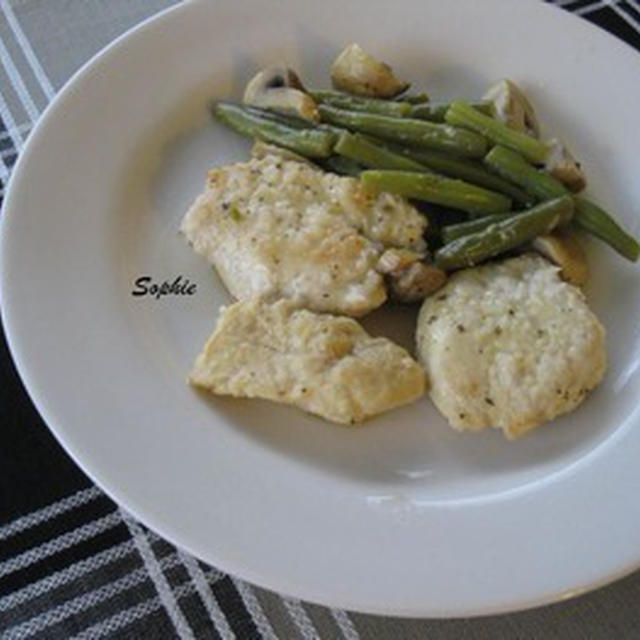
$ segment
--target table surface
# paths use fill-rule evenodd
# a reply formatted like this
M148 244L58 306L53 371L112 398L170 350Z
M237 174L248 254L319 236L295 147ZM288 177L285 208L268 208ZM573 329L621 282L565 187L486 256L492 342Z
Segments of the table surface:
M14 369L3 337L0 346L0 619L0 638L130 638L346 638L350 640L386 638L488 639L503 638L639 638L640 572L574 600L524 612L475 619L411 620L373 616L327 608L278 595L253 586L203 564L142 526L95 487L59 447L32 405ZM122 32L154 13L174 4L176 0L0 0L0 199L21 148L44 107L78 67ZM640 1L559 0L554 3L589 19L640 50Z

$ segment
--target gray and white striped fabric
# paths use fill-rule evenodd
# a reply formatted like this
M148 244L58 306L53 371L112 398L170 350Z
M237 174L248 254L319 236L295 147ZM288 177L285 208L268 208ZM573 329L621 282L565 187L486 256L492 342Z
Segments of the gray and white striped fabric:
M286 638L407 639L586 638L640 638L640 574L634 574L601 590L570 601L527 612L476 619L438 620L405 620L357 614L306 603L257 588L206 565L158 537L107 498L68 459L44 427L21 386L3 341L0 347L0 416L0 639L33 638ZM173 4L175 0L0 0L0 199L17 157L40 113L74 71L112 39L147 16ZM593 21L640 50L640 0L557 0L555 4Z

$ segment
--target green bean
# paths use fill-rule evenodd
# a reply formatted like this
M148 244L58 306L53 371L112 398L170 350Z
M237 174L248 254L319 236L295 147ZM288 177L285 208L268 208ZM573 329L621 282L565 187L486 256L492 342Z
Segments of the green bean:
M311 121L289 113L272 109L265 109L245 104L236 106L247 113L262 118L277 122L286 126L297 129L315 129L317 125ZM224 104L231 104L229 103L221 103Z
M319 160L318 163L323 170L345 176L358 177L364 169L360 164L346 157L339 155L330 155L329 157Z
M511 213L504 213L485 216L459 223L445 226L441 229L441 235L443 243L447 244L461 237L484 230L492 224L511 218L515 214Z
M434 255L435 264L442 269L449 270L473 266L483 261L515 248L531 240L537 236L550 232L559 224L563 223L573 214L574 204L571 196L565 196L540 204L528 210L501 221L490 225L483 230L459 238L441 247Z
M319 157L327 157L331 154L336 138L334 133L317 128L297 129L272 119L260 116L237 105L221 102L216 104L213 110L215 117L225 124L244 136L276 144L292 150L306 157L314 158Z
M413 149L405 147L391 147L395 150L436 172L447 176L461 179L465 181L488 189L506 194L519 204L526 206L534 205L534 199L517 186L506 180L489 172L478 162L457 157L434 151Z
M411 159L372 142L360 134L352 134L345 131L340 137L334 149L336 153L351 159L369 168L429 172L426 167Z
M597 237L609 245L622 256L633 262L637 261L640 256L640 246L637 240L624 231L608 213L598 206L582 197L574 196L576 212L573 220L577 226Z
M413 105L418 104L429 102L430 98L426 92L422 91L417 93L407 94L396 98L396 99Z
M519 186L536 199L540 201L558 197L568 193L568 189L560 182L551 176L537 169L527 162L520 154L501 146L496 146L484 157L484 164L492 171L503 178Z
M497 144L505 146L520 153L529 161L536 164L543 163L549 154L549 147L535 138L515 130L503 123L480 112L464 101L457 100L452 102L450 107L445 116L445 121L452 125L466 127L482 135Z
M475 214L482 214L501 213L509 210L511 206L511 200L505 196L461 181L432 174L402 171L387 171L369 170L361 173L361 180L366 189L381 191L386 191L464 211Z
M427 120L435 122L445 122L445 116L451 105L450 101L443 103L436 103L416 104L411 111L410 117ZM475 109L489 116L493 116L493 107L491 102L475 102L470 105Z
M385 100L385 99L361 97L341 92L325 90L315 90L308 92L314 100L318 103L324 104L347 110L366 112L397 117L404 117L409 115L412 110L412 105L404 101Z
M402 144L424 148L431 148L469 157L482 157L486 151L486 142L483 137L470 131L443 124L439 124L410 118L396 118L361 112L343 110L326 105L320 104L318 108L323 121L352 130L366 133Z
M485 164L501 176L521 186L529 193L541 200L557 197L570 192L562 183L547 174L535 169L519 155L502 147L494 147L485 158ZM613 218L605 211L596 205L581 197L575 197L576 211L574 219L576 225L599 238L609 245L626 258L635 262L640 254L640 248L637 241L623 230Z

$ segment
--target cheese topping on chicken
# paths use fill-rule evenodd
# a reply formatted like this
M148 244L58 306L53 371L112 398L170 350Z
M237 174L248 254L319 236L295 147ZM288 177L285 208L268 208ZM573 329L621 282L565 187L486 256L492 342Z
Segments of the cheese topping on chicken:
M429 377L431 399L454 428L476 430L488 427L500 428L508 438L514 438L539 424L576 408L600 381L606 369L605 330L586 304L584 295L580 289L561 280L557 268L541 257L526 255L457 272L441 290L424 302L418 318L417 343L419 357Z
M268 155L210 171L206 190L196 200L184 217L181 228L194 249L214 264L225 285L233 296L242 301L258 294L273 299L284 297L312 310L360 316L381 305L387 297L382 276L375 270L379 258L387 247L400 247L420 252L426 250L423 236L427 219L403 198L388 193L366 194L356 179L323 172L307 164Z
M315 313L299 308L287 299L271 303L255 298L223 308L216 327L196 361L189 382L218 394L265 399L293 405L336 423L353 424L395 407L413 402L424 394L425 387L425 371L404 349L383 337L371 337L354 319Z

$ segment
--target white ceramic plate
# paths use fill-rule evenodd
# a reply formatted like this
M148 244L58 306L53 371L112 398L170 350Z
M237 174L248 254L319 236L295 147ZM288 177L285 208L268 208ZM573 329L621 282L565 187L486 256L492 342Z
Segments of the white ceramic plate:
M335 427L291 409L260 402L205 397L184 384L191 363L215 323L217 308L229 299L211 270L176 233L183 212L202 187L206 168L245 157L249 145L210 120L208 101L237 96L246 80L264 63L285 60L311 85L325 85L331 57L346 43L354 40L392 62L401 76L426 80L434 97L478 96L491 81L508 75L528 89L550 131L560 132L584 162L596 199L619 214L631 231L640 232L640 184L638 180L640 56L587 23L537 1L385 1L188 2L135 29L94 59L62 91L33 132L15 171L4 211L2 255L3 320L20 373L45 420L76 461L107 492L160 534L210 563L260 585L320 603L384 614L439 616L500 612L565 598L629 572L640 560L637 531L640 527L640 423L640 293L638 271L603 246L592 247L593 279L588 294L609 332L610 370L603 384L578 411L514 444L495 433L460 435L449 430L427 400L390 413L358 429ZM181 275L198 285L196 295L158 299L132 297L133 281L143 274L160 281ZM379 312L365 322L371 331L384 331L411 346L413 314Z

